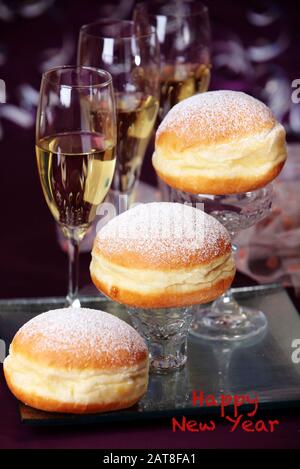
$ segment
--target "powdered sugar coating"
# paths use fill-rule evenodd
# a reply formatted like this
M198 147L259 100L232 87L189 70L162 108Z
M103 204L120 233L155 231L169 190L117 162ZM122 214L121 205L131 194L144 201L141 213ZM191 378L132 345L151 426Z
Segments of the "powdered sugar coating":
M73 368L88 368L93 367L104 368L108 365L114 367L133 364L138 359L145 356L147 349L143 339L130 325L116 317L103 311L84 308L63 308L46 312L35 317L22 326L14 338L12 348L27 350L29 356L38 362L48 360L48 365L58 367L61 363L64 367Z
M162 202L156 202L145 204L141 204L127 211L111 220L98 232L94 246L106 257L118 262L118 256L122 256L122 265L131 264L131 259L134 258L139 267L151 268L157 266L161 267L166 266L170 268L180 266L190 266L200 263L204 263L230 251L231 246L229 234L221 223L201 210L185 204Z
M275 120L270 109L262 102L242 92L223 90L218 90L195 95L182 101L173 107L168 113L158 128L156 135L156 144L161 136L165 132L174 134L179 141L181 138L186 146L197 143L209 144L220 143L240 137L270 129L274 126Z

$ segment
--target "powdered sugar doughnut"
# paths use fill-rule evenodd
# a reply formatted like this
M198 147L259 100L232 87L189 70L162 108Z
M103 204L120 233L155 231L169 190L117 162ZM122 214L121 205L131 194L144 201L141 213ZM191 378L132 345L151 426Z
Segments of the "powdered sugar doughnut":
M260 101L242 92L220 90L195 95L182 101L173 107L166 116L159 127L156 135L155 152L153 156L153 165L159 177L172 187L187 192L199 194L227 194L251 191L264 186L275 178L281 170L286 158L285 132L283 126L277 122L270 109Z
M66 308L46 312L27 322L16 334L11 344L9 354L4 363L4 371L7 384L14 395L23 402L35 408L54 412L85 413L122 409L133 405L146 391L148 379L148 351L142 338L131 326L114 316L102 311L82 308Z
M99 290L114 300L132 306L148 308L177 307L208 302L220 296L230 285L236 272L231 252L231 244L228 232L217 220L198 209L182 204L161 202L157 203L142 204L123 213L109 222L99 231L94 243L90 268L92 280Z

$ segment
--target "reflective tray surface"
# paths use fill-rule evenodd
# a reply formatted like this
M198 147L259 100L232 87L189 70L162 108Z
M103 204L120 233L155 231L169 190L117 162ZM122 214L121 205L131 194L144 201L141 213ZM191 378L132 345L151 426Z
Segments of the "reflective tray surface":
M187 366L181 371L170 375L150 375L148 392L140 402L130 409L108 413L85 415L73 415L49 413L36 410L20 403L20 414L22 422L31 425L71 425L100 422L143 419L218 412L218 407L193 407L191 396L193 390L198 392L203 391L205 395L212 394L218 398L221 394L244 394L257 395L259 399L259 408L268 407L300 406L300 364L294 364L291 357L293 352L292 343L294 339L300 339L300 317L284 289L276 287L256 288L237 289L235 294L242 304L260 308L267 315L269 326L267 332L254 340L235 343L204 342L190 335ZM41 312L62 307L64 302L64 298L42 298L40 299L12 300L0 300L0 349L3 356L17 329L27 321ZM125 308L100 296L81 298L83 306L107 311L129 322Z

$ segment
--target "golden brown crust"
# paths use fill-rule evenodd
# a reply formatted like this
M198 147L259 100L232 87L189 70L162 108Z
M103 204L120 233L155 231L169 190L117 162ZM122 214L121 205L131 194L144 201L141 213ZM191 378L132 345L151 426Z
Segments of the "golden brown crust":
M195 131L193 124L191 124L191 131L188 136L188 142L186 138L187 136L182 133L182 127L178 124L174 124L173 128L169 130L162 130L157 133L155 141L155 148L162 148L166 151L172 151L179 153L186 150L186 149L200 146L213 148L216 145L225 145L232 142L232 140L241 141L246 138L254 136L256 131L259 135L268 132L273 129L276 122L273 117L269 120L263 122L260 126L259 121L254 121L256 125L252 125L251 129L237 129L233 135L233 130L229 127L224 126L225 130L221 133L216 135L207 132L207 128L203 127Z
M85 414L90 413L95 413L119 410L127 408L132 406L141 398L144 393L137 398L133 400L111 402L107 404L100 403L84 404L73 402L64 402L54 399L47 398L32 392L28 393L25 391L14 385L9 374L4 366L4 373L7 384L10 390L18 400L34 408L50 412L63 413Z
M8 356L4 359L3 367L8 386L16 397L25 403L39 409L58 412L82 413L115 410L129 406L136 402L146 390L148 381L148 352L144 339L127 323L114 316L102 311L83 308L73 308L69 307L46 312L35 317L23 325L12 341Z
M74 309L74 314L70 309L54 310L37 317L23 326L16 334L10 346L10 354L21 356L26 360L44 367L49 367L57 370L92 371L118 370L127 367L141 364L148 357L148 352L144 342L136 331L123 321L104 312L81 308L81 317L76 319L78 313ZM53 324L51 335L45 328L47 324L47 319L42 317L48 314L58 320L58 314L62 319L61 326L55 329ZM111 325L112 331L112 344L110 348L104 343L105 335L110 334L108 328L110 321L114 321ZM89 317L91 321L91 329L85 331L84 327L88 326ZM64 328L70 327L70 331L64 335ZM101 323L102 316L109 319ZM94 319L96 320L99 314L99 323L94 323ZM118 350L114 347L114 342L118 344ZM80 322L85 323L81 329ZM64 325L64 315L67 319ZM82 316L86 311L86 317ZM37 325L38 320L42 322ZM70 340L73 335L74 340Z
M283 168L285 161L278 163L278 164L266 173L258 177L252 175L245 178L240 177L226 178L211 177L211 178L198 175L190 175L188 178L184 176L181 178L175 177L170 174L166 174L160 171L159 167L154 162L153 164L157 174L164 182L170 186L182 191L194 194L209 194L216 195L235 194L253 191L264 187L274 179L276 178Z
M133 354L125 350L119 350L117 355L113 349L106 352L97 353L97 342L95 342L95 353L89 355L88 359L84 352L84 345L78 344L78 350L76 354L71 350L66 350L62 352L59 346L46 349L41 348L40 336L33 337L30 341L21 332L16 334L11 345L11 350L14 354L23 356L26 360L38 363L42 366L53 366L57 369L69 369L80 370L81 368L87 370L118 370L129 365L137 365L143 362L146 358L148 354L146 348L137 350Z
M97 278L91 273L92 280L96 287L108 297L115 301L132 307L151 308L163 308L187 306L195 304L203 304L208 303L214 300L226 291L231 285L235 274L234 270L230 275L213 283L210 287L200 288L195 291L181 293L177 292L173 292L171 293L167 291L150 294L145 295L137 291L130 291L118 286L114 286L108 287L106 283L102 282L101 279Z
M173 188L189 193L218 195L239 193L253 191L266 185L278 175L282 168L286 159L285 131L282 125L277 122L269 108L261 102L244 93L220 90L196 95L183 101L172 108L162 122L157 131L153 159L153 165L159 177Z
M182 101L173 107L165 117L157 130L155 146L164 146L177 152L197 146L210 147L217 145L226 145L234 140L239 141L249 137L263 134L268 132L276 126L276 121L270 109L262 102L245 93L228 90L218 90L195 95Z
M231 249L230 237L223 225L214 218L191 206L182 204L161 202L140 205L114 218L99 231L94 243L90 268L91 277L97 288L114 300L128 305L144 308L178 307L198 303L208 302L224 291L224 280L231 284L235 269Z
M95 239L92 252L92 256L96 258L100 256L110 262L110 267L117 266L129 269L168 271L207 265L213 260L225 255L231 251L231 241L227 230L214 218L200 210L184 204L162 202L156 203L142 204L125 212L111 220L99 231Z
M208 244L205 249L200 245L198 249L190 250L187 254L182 255L183 245L176 245L173 239L165 240L164 245L169 250L166 256L156 255L155 244L153 246L153 250L143 251L136 250L136 244L134 240L130 243L126 242L126 245L122 246L122 240L119 241L119 246L123 249L113 250L112 248L115 242L110 239L95 239L92 254L94 257L101 256L113 264L130 269L149 269L153 268L166 272L183 268L190 268L194 266L204 265L209 265L213 260L223 256L231 252L231 246L230 239L224 231L224 236L220 235L213 246ZM155 240L157 246L160 240ZM149 244L153 241L150 239Z

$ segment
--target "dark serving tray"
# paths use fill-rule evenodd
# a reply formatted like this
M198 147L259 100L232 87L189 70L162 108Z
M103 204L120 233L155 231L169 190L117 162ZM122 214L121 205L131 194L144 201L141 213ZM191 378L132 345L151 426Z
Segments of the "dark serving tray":
M235 294L241 303L250 306L254 306L264 311L268 318L269 328L264 335L253 340L233 344L204 342L190 335L187 366L181 371L170 375L150 375L148 392L138 404L126 410L100 414L78 415L58 414L38 411L20 403L20 415L23 423L33 425L52 425L81 424L97 422L145 419L163 416L168 417L182 415L219 412L218 407L193 407L191 399L191 390L204 391L205 395L213 394L217 397L221 394L256 394L259 398L260 408L269 407L300 406L300 364L293 364L291 356L293 351L292 344L294 339L300 339L300 317L284 289L267 287L258 289L250 288L236 290ZM4 356L9 344L18 328L32 317L47 310L62 307L64 300L60 298L9 300L0 300L0 356ZM82 306L104 310L128 321L127 314L123 307L102 297L82 297Z

